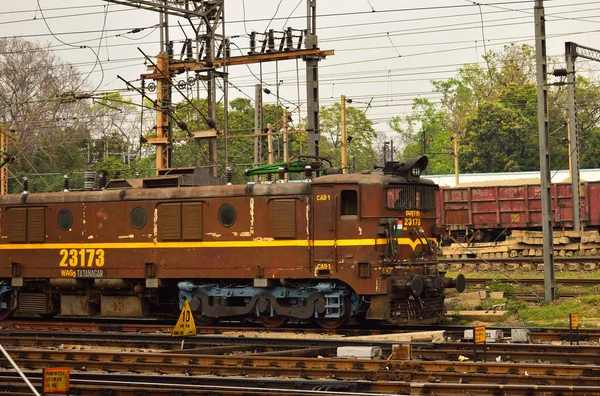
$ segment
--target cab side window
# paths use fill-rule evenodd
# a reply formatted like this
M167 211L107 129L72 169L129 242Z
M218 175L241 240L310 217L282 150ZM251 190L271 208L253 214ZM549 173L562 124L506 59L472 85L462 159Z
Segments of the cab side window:
M340 211L341 209L340 215L342 220L356 220L358 213L358 195L356 190L342 190L341 193Z

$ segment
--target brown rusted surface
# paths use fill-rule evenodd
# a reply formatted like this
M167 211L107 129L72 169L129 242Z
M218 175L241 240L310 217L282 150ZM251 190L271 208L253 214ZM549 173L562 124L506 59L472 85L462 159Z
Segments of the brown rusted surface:
M144 317L148 313L174 313L178 311L178 281L223 282L241 287L249 284L259 288L284 287L290 282L342 282L360 297L383 296L389 307L371 316L393 322L428 322L437 320L443 312L443 286L438 277L435 244L430 240L435 226L435 208L426 203L436 186L426 180L409 183L407 177L377 174L324 175L313 182L180 187L196 176L174 175L144 179L142 183L124 180L116 188L96 191L13 195L0 197L0 277L10 282L25 301L42 290L49 297L43 313L62 312L71 315L99 312L103 315ZM197 293L191 301L193 308L210 317L241 316L271 313L303 319L310 318L327 304L322 294L315 293L298 307L281 298L258 296L230 305L214 302L210 296ZM410 312L421 309L423 317L412 318ZM78 284L56 280L78 279ZM61 302L60 294L72 296Z

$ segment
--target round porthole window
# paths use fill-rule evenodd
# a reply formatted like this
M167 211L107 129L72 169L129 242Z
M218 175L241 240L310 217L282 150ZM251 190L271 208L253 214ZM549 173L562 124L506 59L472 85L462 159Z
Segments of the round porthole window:
M59 211L57 218L58 225L61 230L68 230L71 228L73 221L73 217L71 212L67 209L63 209Z
M233 205L228 203L224 203L220 208L218 212L218 219L222 226L226 227L230 227L235 223L236 219L236 211Z
M142 228L146 225L147 221L147 215L146 211L143 207L139 207L139 206L134 208L131 212L130 217L130 221L133 227L137 228L138 229Z

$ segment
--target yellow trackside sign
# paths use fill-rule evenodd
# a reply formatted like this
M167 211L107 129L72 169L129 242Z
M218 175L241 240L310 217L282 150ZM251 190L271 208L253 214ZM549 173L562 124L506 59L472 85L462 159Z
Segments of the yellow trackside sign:
M570 323L570 328L575 329L579 328L578 327L578 313L572 313L569 315Z
M474 329L474 340L475 344L485 343L486 341L486 327L484 326L476 326Z
M44 393L61 393L68 392L70 388L70 368L45 368L43 371L43 387Z
M194 336L197 334L194 320L189 304L188 300L186 299L178 321L174 328L173 327L172 336Z

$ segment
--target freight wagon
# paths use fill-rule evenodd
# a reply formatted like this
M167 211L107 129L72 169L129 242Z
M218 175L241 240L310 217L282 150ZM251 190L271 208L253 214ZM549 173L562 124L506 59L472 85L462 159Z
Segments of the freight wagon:
M459 242L474 241L486 242L501 239L513 230L541 230L542 220L541 189L540 184L529 184L523 181L496 182L492 185L474 185L440 189L436 197L438 210L437 219L438 226L445 227L446 231L443 239L447 242L454 240ZM555 230L573 228L573 218L572 185L565 182L553 184L551 188L552 220ZM600 228L600 182L582 182L580 186L582 223L587 228Z

